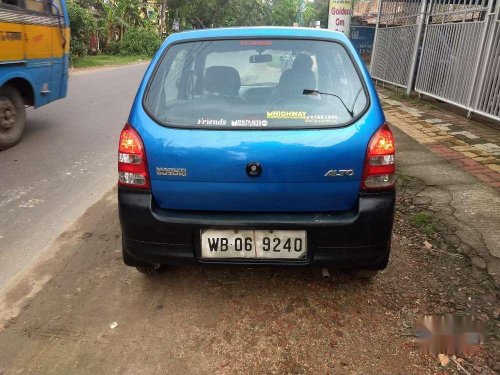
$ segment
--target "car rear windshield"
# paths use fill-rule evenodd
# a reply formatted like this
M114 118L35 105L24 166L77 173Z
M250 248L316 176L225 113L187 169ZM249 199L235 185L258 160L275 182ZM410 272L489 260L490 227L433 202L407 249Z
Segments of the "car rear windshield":
M145 109L158 122L167 126L195 128L242 128L329 127L342 126L350 122L364 111L368 104L368 97L361 79L349 55L341 44L331 41L267 39L245 40L218 40L187 42L172 45L161 59L148 87L144 102Z

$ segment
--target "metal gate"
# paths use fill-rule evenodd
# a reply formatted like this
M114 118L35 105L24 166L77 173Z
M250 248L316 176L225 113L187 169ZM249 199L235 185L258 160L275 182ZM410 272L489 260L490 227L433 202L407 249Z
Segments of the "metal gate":
M379 7L371 70L372 78L406 88L408 93L413 89L419 93L445 101L472 112L478 113L500 121L500 0L381 0ZM423 38L421 33L425 30Z
M473 91L476 80L481 59L481 53L488 25L487 18L489 11L488 1L491 5L492 0L431 0L430 6L427 13L426 28L415 87L415 91L446 101L466 109L470 109Z
M496 11L489 14L490 22L488 33L484 50L485 50L478 83L478 91L473 106L474 111L483 115L496 119L500 119L500 0L497 0Z
M386 0L380 2L377 23L377 29L374 44L374 49L371 64L371 73L372 77L378 80L402 87L407 87L409 74L412 68L412 64L419 25L419 15L423 0Z

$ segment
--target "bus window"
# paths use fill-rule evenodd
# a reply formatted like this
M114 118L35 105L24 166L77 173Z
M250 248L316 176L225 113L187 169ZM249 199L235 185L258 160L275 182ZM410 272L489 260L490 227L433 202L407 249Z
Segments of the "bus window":
M48 9L48 4L44 1L29 0L25 0L25 6L27 10L39 12L43 13L47 13Z
M53 7L52 5L51 8L51 14L54 16L62 16L62 11L61 0L52 0Z
M18 4L18 0L0 0L0 4L5 4L13 6L20 6L23 4L19 4L22 2L20 0Z

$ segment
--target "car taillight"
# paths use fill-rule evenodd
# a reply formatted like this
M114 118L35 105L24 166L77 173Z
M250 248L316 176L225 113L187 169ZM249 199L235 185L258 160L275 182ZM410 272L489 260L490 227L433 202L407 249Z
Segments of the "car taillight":
M139 135L132 126L126 124L120 135L118 159L118 163L119 185L126 187L144 189L150 189L150 184L144 146L142 141Z
M362 180L362 190L366 191L393 188L396 180L395 171L395 147L393 135L388 125L384 124L375 134L370 141L367 151Z

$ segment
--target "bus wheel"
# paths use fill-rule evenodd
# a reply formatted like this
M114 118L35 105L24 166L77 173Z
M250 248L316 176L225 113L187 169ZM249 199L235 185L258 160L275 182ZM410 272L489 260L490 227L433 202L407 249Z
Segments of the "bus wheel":
M16 89L10 86L5 86L0 89L0 150L4 150L18 143L22 135L25 126L26 120L25 106L22 97Z

